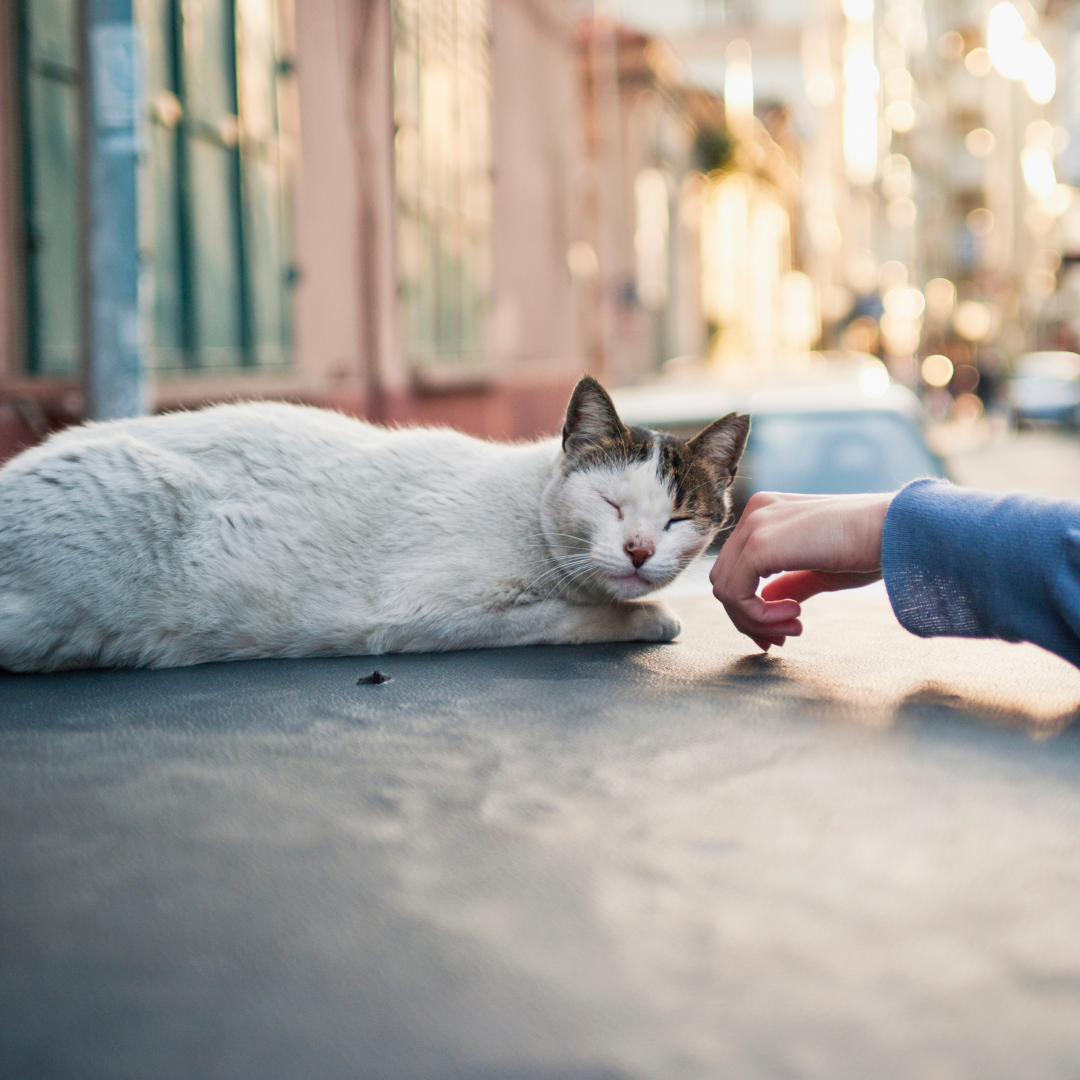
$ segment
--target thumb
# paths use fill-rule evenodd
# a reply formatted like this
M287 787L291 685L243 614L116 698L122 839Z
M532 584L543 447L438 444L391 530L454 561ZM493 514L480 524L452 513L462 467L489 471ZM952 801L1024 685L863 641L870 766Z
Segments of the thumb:
M761 591L762 599L770 602L785 599L792 599L801 602L821 592L858 588L879 580L882 576L880 571L862 572L830 572L805 570L785 573L767 583Z
M834 587L821 581L822 575L814 571L805 570L784 573L766 584L761 591L761 598L768 602L790 599L800 603L810 597Z

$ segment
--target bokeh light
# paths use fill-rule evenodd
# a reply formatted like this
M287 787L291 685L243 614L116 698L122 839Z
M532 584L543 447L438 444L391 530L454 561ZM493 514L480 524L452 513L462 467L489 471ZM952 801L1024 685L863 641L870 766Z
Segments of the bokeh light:
M946 356L942 354L931 354L924 359L921 368L922 379L931 387L939 388L947 386L953 377L954 367L952 361Z
M980 207L970 212L966 218L966 224L973 235L977 237L985 237L993 231L995 220L992 213L988 208Z
M891 382L890 375L884 364L878 363L868 364L859 371L858 381L861 392L867 397L876 398L884 396L888 392Z
M938 38L937 45L938 54L947 60L956 60L964 55L964 39L962 34L954 30L948 30Z
M994 135L988 129L980 127L969 132L965 138L965 146L972 155L978 158L986 158L992 153L995 143Z
M971 423L977 420L983 415L984 407L982 400L975 393L963 393L957 397L953 404L952 411L953 418L961 422Z
M972 50L965 58L965 66L970 73L978 77L985 77L993 67L989 51L981 46Z
M987 338L990 334L993 327L993 314L988 304L971 300L966 300L959 303L953 318L953 325L959 335L967 341L978 342Z
M956 290L953 282L946 278L934 278L927 282L924 291L928 315L935 320L943 321L951 315L955 305L956 295Z
M1012 3L1004 2L994 5L989 14L987 28L987 48L994 67L1008 79L1022 80L1032 100L1038 104L1047 104L1054 96L1056 88L1056 69L1053 61L1040 41L1030 33L1022 15Z

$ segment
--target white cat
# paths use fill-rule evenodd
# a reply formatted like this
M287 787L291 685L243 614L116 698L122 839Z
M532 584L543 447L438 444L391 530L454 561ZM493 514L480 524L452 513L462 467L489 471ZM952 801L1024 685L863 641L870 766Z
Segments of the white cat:
M623 425L603 388L588 377L576 386L561 439L514 445L486 442L444 429L384 429L325 410L259 402L83 426L60 433L0 468L0 667L19 672L102 666L166 667L242 658L374 654L533 644L672 640L681 626L666 606L635 599L669 582L700 553L730 516L728 490L749 429L749 418L729 414L689 441Z

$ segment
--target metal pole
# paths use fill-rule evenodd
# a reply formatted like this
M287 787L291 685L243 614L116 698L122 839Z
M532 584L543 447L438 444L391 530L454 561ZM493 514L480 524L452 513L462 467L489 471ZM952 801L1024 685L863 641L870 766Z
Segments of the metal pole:
M148 399L144 362L144 339L139 301L139 270L137 216L137 172L142 94L142 70L138 32L134 21L132 0L86 0L88 87L89 336L88 411L94 420L138 415L147 411Z
M619 293L624 284L624 261L620 243L624 194L620 104L619 7L618 0L594 0L592 48L593 101L597 151L596 174L597 178L598 250L600 293L600 353L590 374L618 380L618 358L614 350L616 307L623 301Z

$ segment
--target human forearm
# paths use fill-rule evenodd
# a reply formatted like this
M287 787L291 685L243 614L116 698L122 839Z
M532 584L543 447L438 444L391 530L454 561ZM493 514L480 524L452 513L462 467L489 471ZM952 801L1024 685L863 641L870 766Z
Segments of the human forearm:
M882 548L882 567L892 606L902 626L920 636L994 637L1034 642L1080 666L1080 502L1042 499L1024 495L1005 495L959 488L945 482L924 480L909 485L894 498L885 521Z

